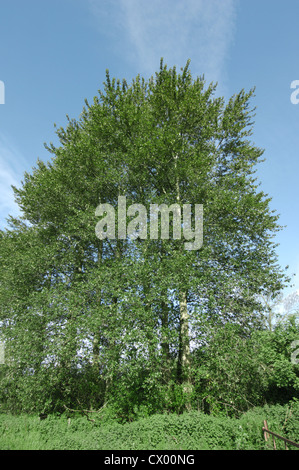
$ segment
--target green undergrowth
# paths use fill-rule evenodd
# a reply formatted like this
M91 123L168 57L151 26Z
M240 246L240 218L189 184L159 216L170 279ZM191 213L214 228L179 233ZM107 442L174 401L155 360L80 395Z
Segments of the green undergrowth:
M20 415L16 416L3 413L0 414L0 450L7 450L182 450L261 450L274 448L272 438L266 444L262 430L264 420L267 420L268 428L273 431L296 442L299 442L299 403L297 399L284 406L278 405L255 408L243 415L239 419L233 418L212 416L196 411L186 412L180 415L172 414L158 414L145 418L140 418L134 422L121 424L109 417L109 410L100 417L93 415L94 422L89 421L85 416L75 416L71 418L66 415L57 416L51 415L41 421L37 415ZM278 449L284 449L284 443L276 438L276 445ZM297 448L289 446L290 451Z

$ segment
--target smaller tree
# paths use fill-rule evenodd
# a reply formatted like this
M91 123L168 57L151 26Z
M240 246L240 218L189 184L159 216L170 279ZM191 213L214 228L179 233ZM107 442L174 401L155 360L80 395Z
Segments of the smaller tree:
M239 325L226 324L223 329L214 331L213 337L205 348L203 353L197 352L194 354L197 359L199 366L194 368L194 376L196 384L197 396L200 396L200 402L196 403L206 411L213 414L224 414L230 416L239 416L244 412L254 406L259 405L263 402L263 394L266 384L265 378L263 370L260 366L260 360L257 354L258 350L258 345L252 338L245 336L244 331Z
M253 406L262 406L266 404L284 404L295 398L299 399L299 365L291 360L292 356L292 343L299 338L299 328L294 319L276 325L273 331L265 330L257 330L246 336L243 330L238 325L226 324L222 330L215 330L211 338L202 351L194 351L194 380L196 385L194 399L195 403L206 411L215 414L239 415Z
M267 295L261 295L261 300L264 307L265 326L272 332L276 325L281 324L292 318L299 318L299 290L296 290L285 296L284 296L282 291L275 296L270 293Z

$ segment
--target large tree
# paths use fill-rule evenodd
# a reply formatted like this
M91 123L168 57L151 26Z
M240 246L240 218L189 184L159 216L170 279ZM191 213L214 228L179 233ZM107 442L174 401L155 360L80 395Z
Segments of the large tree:
M278 265L273 237L280 228L277 215L269 209L270 198L259 190L254 171L264 152L251 142L253 110L249 104L255 90L239 92L227 101L215 96L216 85L206 86L202 78L193 79L188 64L178 74L175 67L168 69L161 59L160 70L147 81L139 76L130 83L110 78L108 71L104 88L91 104L86 103L79 120L70 119L67 128L56 129L61 146L46 146L53 156L50 162L39 162L30 174L26 173L20 188L14 188L16 199L24 215L18 219L11 218L9 228L2 232L0 245L1 277L0 292L2 329L6 337L9 364L5 386L25 391L30 387L33 395L50 383L43 408L54 406L53 402L68 406L77 400L91 406L105 402L122 383L122 392L133 384L134 395L147 396L148 391L160 384L181 383L187 396L192 388L192 349L201 346L204 318L216 328L229 321L240 324L246 332L259 325L261 306L258 300L262 295L276 295L288 280ZM175 204L182 210L186 204L191 205L193 218L196 203L203 206L203 245L186 251L183 238L175 237L151 239L149 225L145 236L117 238L123 228L116 217L115 239L97 237L95 227L99 220L98 204L110 204L116 209L121 196L126 196L127 205L142 204L150 215L150 205ZM14 385L9 378L13 369L15 376ZM170 212L170 221L174 221L175 214ZM132 401L132 396L124 394L125 399Z

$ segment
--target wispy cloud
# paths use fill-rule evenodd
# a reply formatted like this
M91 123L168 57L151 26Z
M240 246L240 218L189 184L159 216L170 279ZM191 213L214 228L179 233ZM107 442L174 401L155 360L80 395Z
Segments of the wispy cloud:
M143 73L151 75L158 69L160 57L163 57L168 66L183 67L189 57L191 60L191 67L193 75L205 75L208 82L225 80L225 65L234 36L236 16L237 0L165 0L161 1L155 0L113 0L107 3L102 0L89 0L91 10L101 24L101 29L111 33L112 28L118 37L119 54L123 55Z
M6 225L5 220L9 215L15 216L21 214L18 206L14 200L14 194L11 185L18 187L20 186L20 182L23 176L24 170L26 163L22 155L9 140L9 139L0 132L0 210L1 229Z

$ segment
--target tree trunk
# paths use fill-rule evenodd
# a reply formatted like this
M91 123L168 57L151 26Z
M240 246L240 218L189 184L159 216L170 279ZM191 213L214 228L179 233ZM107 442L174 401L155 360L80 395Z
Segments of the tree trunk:
M99 374L99 365L100 359L99 361L100 347L100 333L99 331L94 333L94 337L92 347L92 357L93 367L97 375ZM102 240L98 240L98 251L97 256L98 254L97 261L98 269L101 269L102 251L102 244L103 244ZM101 304L101 294L99 291L98 296L98 304Z
M189 328L189 316L187 306L187 294L185 290L180 290L180 310L179 343L178 366L178 378L181 383L186 382L190 382L190 368L191 364L190 357L190 351Z
M190 349L189 326L189 317L187 305L187 289L181 287L179 291L180 323L179 328L179 349L178 358L177 375L178 379L183 385L183 390L186 395L186 405L187 409L191 409L190 396L192 390L191 379L191 368ZM174 165L176 173L176 201L181 207L181 200L178 167L178 160L179 156L175 154L174 161Z
M165 380L167 383L170 379L171 368L170 365L170 352L169 343L167 335L168 330L169 326L168 311L168 306L164 299L163 301L162 299L161 306L162 311L161 316L162 338L161 342L162 354L162 368L164 375Z
M191 381L191 367L190 348L189 325L189 316L187 306L187 295L186 290L180 290L180 320L179 343L178 366L177 374L179 380L183 387L183 392L185 396L185 404L187 409L190 410L191 408L191 395L193 387Z

